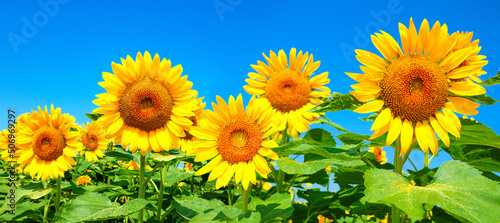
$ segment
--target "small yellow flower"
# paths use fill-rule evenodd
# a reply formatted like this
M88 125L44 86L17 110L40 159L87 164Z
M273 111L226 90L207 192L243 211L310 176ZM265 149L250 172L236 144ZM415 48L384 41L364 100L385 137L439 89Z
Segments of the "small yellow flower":
M306 183L306 187L311 187L312 185L312 183Z
M317 219L318 217L318 222L321 223L327 222L331 222L334 220L326 218L322 215L318 215Z
M332 170L331 166L329 166L325 168L325 171L331 171Z
M122 166L124 167L128 167L129 170L134 170L138 168L139 167L138 164L131 160L132 161L130 161L127 163L126 163L123 161L121 161Z
M91 183L91 179L90 177L86 175L83 175L79 177L77 183L77 185L82 185L88 183L93 184Z
M386 152L381 149L384 147L369 147L369 152L374 153L375 155L375 159L377 162L381 162L381 164L387 163Z
M262 189L267 190L267 191L271 189L272 186L271 185L269 182L264 182L262 185Z
M183 182L179 182L177 183L179 187L181 187L185 185L185 183Z
M125 203L127 201L125 196L124 195L121 199L122 203Z

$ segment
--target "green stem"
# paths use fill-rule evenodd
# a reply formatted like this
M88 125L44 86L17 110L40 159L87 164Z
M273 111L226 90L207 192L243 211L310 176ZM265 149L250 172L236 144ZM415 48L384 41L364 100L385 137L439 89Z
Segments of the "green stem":
M141 154L140 159L140 166L139 185L139 194L138 198L140 199L144 199L145 197L145 186L147 181L145 181L145 156ZM138 213L138 221L139 223L143 223L144 209L140 209Z
M426 186L428 182L428 173L427 173L422 176L422 180L421 184L422 186ZM424 168L428 168L429 164L429 158L428 153L425 153L424 156Z
M160 221L161 221L161 216L162 206L163 200L164 186L165 175L167 170L167 166L166 165L162 167L160 179L161 179L160 187L160 190L158 194L157 212L157 220Z
M61 188L60 190L61 179L61 176L58 176L57 181L57 186L56 195L55 206L56 214L59 210L60 204Z
M375 167L374 164L370 161L364 156L363 155L362 160L366 163L371 167L376 169L376 165Z
M253 184L249 183L248 187L249 188L245 190L243 186L242 189L242 215L243 215L248 211L248 207L249 197L252 185Z
M394 172L398 174L402 175L402 170L400 154L401 150L401 140L399 136L398 139L396 141L396 145L394 157ZM400 221L400 210L394 205L392 205L391 208L391 217L392 223L399 223Z
M417 172L418 170L416 166L409 157L408 159L412 165L415 171Z
M298 175L296 175L298 174L294 175L291 181L286 190L287 191L293 186L294 182Z
M228 197L228 202L229 206L232 206L232 194L231 185L231 181L228 185L228 191L227 189Z
M285 180L286 173L284 172L280 169L279 171L278 169L277 180L276 179L276 175L275 177L277 189L277 192L281 192L283 188L284 178ZM288 133L287 134L288 129L288 125L287 123L285 129L281 132L282 136L281 145L284 145L288 143L289 142Z

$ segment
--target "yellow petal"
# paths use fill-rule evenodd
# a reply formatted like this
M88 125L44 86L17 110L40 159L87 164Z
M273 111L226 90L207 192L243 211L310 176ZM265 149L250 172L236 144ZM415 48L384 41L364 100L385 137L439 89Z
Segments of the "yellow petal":
M401 132L402 122L400 118L401 117L396 117L391 121L390 126L390 127L386 140L386 146L388 146L390 145L397 139Z
M211 181L221 176L226 170L228 166L228 162L226 161L222 161L219 165L215 166L209 176L208 181Z
M402 125L401 134L401 147L400 156L404 155L409 148L412 143L413 139L413 126L411 121L409 120L404 120Z
M361 113L369 113L378 111L384 106L384 102L381 100L373 100L375 101L368 102L366 103L354 110L354 112Z
M378 115L373 124L370 130L378 129L382 127L383 126L387 125L387 123L389 123L392 118L392 114L390 109L388 108L386 108Z
M217 156L196 172L195 175L198 176L205 174L209 172L216 166L220 164L222 160L222 156L218 155L220 156Z
M450 141L448 133L434 117L431 117L430 116L429 121L433 129L444 143L448 148L450 144Z

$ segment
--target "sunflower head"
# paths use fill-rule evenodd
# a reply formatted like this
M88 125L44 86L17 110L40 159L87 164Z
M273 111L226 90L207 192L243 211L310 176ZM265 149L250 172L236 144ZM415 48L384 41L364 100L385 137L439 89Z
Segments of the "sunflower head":
M63 176L65 171L72 169L72 165L76 165L73 158L81 148L81 144L77 140L78 136L78 132L69 131L74 125L75 118L66 114L61 114L61 108L54 109L54 105L51 105L50 114L45 105L44 111L38 106L38 111L34 111L22 115L18 120L22 120L17 125L17 144L20 157L17 161L24 170L25 173L29 172L32 178L36 175L38 179L46 180L50 178L55 178L59 176Z
M187 76L181 76L183 68L179 65L172 67L170 60L163 59L160 63L160 58L157 53L153 59L147 50L143 57L141 53L137 54L135 61L129 56L125 59L121 59L121 64L111 63L114 74L103 72L104 82L98 83L106 89L107 93L97 95L98 99L93 102L100 107L93 111L104 115L100 117L107 135L115 138L115 144L121 144L124 149L127 145L132 152L139 148L143 156L150 150L157 152L170 149L179 145L179 138L186 136L185 132L193 124L189 117L194 116L194 111L199 108L197 102L193 97L197 93L191 89L193 83L187 80Z
M197 171L195 175L201 175L210 172L209 181L217 179L216 186L218 188L227 185L234 174L236 183L242 182L244 188L248 189L249 183L256 184L256 172L264 178L267 178L267 174L271 171L264 156L274 159L278 159L277 153L268 148L278 147L275 141L269 140L269 137L276 131L272 128L273 116L273 112L267 104L252 97L245 110L243 104L242 97L240 94L236 99L231 95L227 104L220 96L216 96L218 104L212 103L212 107L214 111L206 110L205 115L206 119L202 120L199 126L194 126L191 131L194 136L204 140L199 140L190 155L196 155L195 160L197 162L212 159L209 163Z
M98 121L94 121L91 123L87 122L87 125L83 124L83 126L79 128L80 135L79 139L83 146L85 150L84 152L86 160L91 161L96 161L100 158L104 156L103 150L107 149L107 141L105 137L105 131L102 127L101 123Z
M392 144L399 137L401 141L401 149L400 156L404 154L416 138L421 149L426 152L430 149L436 156L438 150L436 133L448 147L449 143L448 132L459 138L461 125L454 112L470 115L475 115L479 105L461 96L470 96L484 94L486 90L470 80L458 81L453 81L453 79L466 77L473 74L471 67L483 66L479 63L460 68L466 59L478 52L476 47L462 45L456 49L458 37L451 37L448 33L446 25L438 22L430 29L428 22L424 20L418 32L411 18L410 27L399 24L402 48L397 43L392 36L382 31L371 36L373 43L383 56L362 50L356 50L356 58L365 66L361 66L362 73L345 73L360 83L351 86L355 90L350 93L360 101L366 103L353 111L361 113L368 113L375 112L379 114L372 126L371 130L375 130L371 138L380 136L387 132L386 145Z
M461 74L456 78L450 78L450 80L455 82L460 81L466 81L468 78L478 83L482 82L479 76L487 73L481 68L489 62L486 60L483 60L487 57L483 55L478 55L481 48L479 45L479 40L472 41L473 36L473 32L461 32L457 31L451 35L451 37L455 43L453 48L450 53L466 48L471 48L472 51L465 59L460 65L450 71L456 73L465 73L468 75Z
M203 111L205 107L206 103L202 101L204 97L198 98L197 97L197 91L194 97L197 101L198 109L194 111L195 115L193 116L188 117L191 122L192 122L192 126L198 126L198 122L203 119ZM194 142L198 140L198 138L192 135L189 131L185 130L185 136L180 138L180 149L186 153L190 152L193 148L192 142Z
M15 137L16 135L15 130L16 132L16 127L11 127L13 128L5 129L0 132L0 153L1 159L7 162L14 161L15 159L16 161L19 156L20 155L16 153L17 149L15 142Z
M246 81L249 85L243 86L247 93L258 96L269 104L277 114L276 123L278 130L284 130L288 124L289 133L296 135L309 129L308 124L315 121L320 114L307 112L323 102L320 98L331 96L329 88L323 85L329 84L328 71L312 77L313 73L319 68L320 62L313 60L313 55L305 54L301 51L297 54L295 48L292 48L288 58L283 50L280 50L277 55L272 51L270 51L270 58L263 54L268 64L258 61L256 65L251 65L256 72L250 72Z
M386 153L387 152L383 151L383 147L369 147L369 151L367 152L373 153L375 155L375 159L377 162L381 162L383 164L387 162Z

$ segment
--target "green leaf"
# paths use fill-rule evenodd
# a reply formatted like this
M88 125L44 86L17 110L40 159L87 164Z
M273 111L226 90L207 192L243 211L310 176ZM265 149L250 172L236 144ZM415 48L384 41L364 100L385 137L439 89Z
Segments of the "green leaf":
M304 141L312 145L325 145L331 147L335 147L336 143L331 134L331 133L323 129L316 128L308 131L303 138Z
M41 208L47 204L47 200L41 200L41 202L40 203L28 202L26 201L19 204L16 204L15 211L15 215L11 214L10 212L6 212L6 213L0 216L0 220L5 221L10 221L20 219L26 216L31 215L40 215L39 209Z
M174 149L169 151L168 154L156 153L152 153L151 156L152 159L159 161L167 162L172 160L181 158L190 157L183 151Z
M56 214L57 220L56 222L77 222L82 221L89 216L100 211L104 209L111 208L115 207L111 202L106 195L102 194L95 193L91 193L77 197L73 201L64 203L61 207L60 211Z
M366 121L374 121L378 116L378 114L374 113L369 116L364 118L360 118L361 120Z
M365 174L366 195L361 201L376 203L388 203L393 204L408 214L408 216L416 220L424 219L426 211L423 207L424 204L433 205L437 205L456 218L463 221L480 222L496 222L500 217L500 212L490 210L500 210L500 185L497 183L481 175L479 171L468 165L459 161L449 161L442 164L435 175L434 180L432 183L424 187L413 186L402 176L390 171L377 169L368 170Z
M468 96L464 97L466 98L473 101L487 106L495 104L500 102L494 99L489 96L482 94L484 95L470 96Z
M173 185L178 182L182 181L191 177L195 174L195 172L191 170L186 172L187 171L180 170L175 167L176 166L171 166L168 171L165 180L167 188Z
M353 110L360 106L362 103L358 101L353 97L349 94L343 94L335 92L332 92L332 97L328 100L317 106L313 109L309 111L311 112L320 113L330 112L334 112L344 110Z
M479 85L484 86L490 86L500 84L500 71L499 71L496 76L491 77L486 80L481 82L480 84L479 82Z
M147 200L143 199L132 199L124 204L123 206L117 207L112 207L101 210L83 219L83 221L92 221L113 219L126 217L126 216L136 212L144 208L149 203Z
M273 195L264 201L256 197L252 197L248 205L249 210L255 210L259 212L261 216L261 222L265 223L266 222L274 222L284 220L288 218L292 215L294 209L291 204L290 193L281 192Z
M102 115L103 117L103 114L93 113L85 113L85 114L89 119L93 121L97 121Z
M241 216L240 216L232 221L230 222L233 223L249 223L260 222L261 220L261 215L259 212L255 211L248 211L245 215Z
M289 174L298 174L302 175L313 174L320 170L325 168L328 166L332 165L336 166L353 167L365 165L365 163L358 157L354 157L341 153L337 154L334 154L336 158L329 158L307 162L302 163L298 163L289 157L285 157L277 161L277 163L280 169Z
M237 208L230 206L226 206L222 201L214 199L210 200L206 200L193 195L188 196L184 196L179 198L174 197L174 201L172 201L172 204L175 209L180 215L189 220L193 218L198 215L207 213L211 211L215 211L223 213L226 216L231 219L236 218L240 213L241 215L241 210Z
M15 190L15 199L16 205L22 198L26 197L30 197L28 198L35 200L40 198L48 194L52 191L52 188L40 189L31 190L27 190L23 188L18 188L16 189ZM0 209L0 213L2 213L8 210L10 210L10 206L6 206L11 203L10 202L11 199L5 199L3 203L3 205ZM7 195L9 196L12 194L8 193ZM6 195L5 198L9 198Z
M129 161L134 159L134 156L129 153L126 151L118 149L112 151L106 152L105 156L107 157L111 157L118 158L120 160L125 161Z

